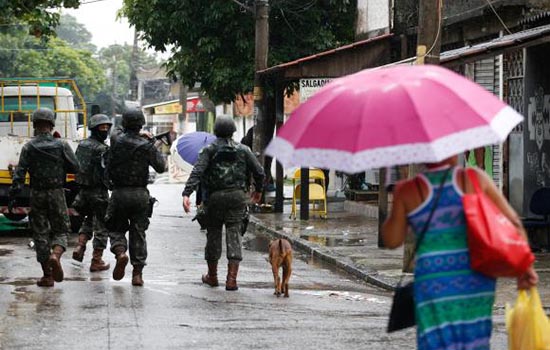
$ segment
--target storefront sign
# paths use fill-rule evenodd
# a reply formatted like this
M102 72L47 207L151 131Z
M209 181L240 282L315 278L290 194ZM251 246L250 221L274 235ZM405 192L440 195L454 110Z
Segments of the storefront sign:
M204 112L205 110L203 105L199 98L190 98L192 99L187 99L187 113L193 113L200 112Z
M330 78L316 78L312 79L300 79L300 103L302 103L308 99L313 95L320 89L325 85L333 79Z
M179 114L182 110L181 106L179 102L170 103L154 107L154 115L167 114ZM205 111L204 107L202 103L198 97L187 98L187 113L203 112Z
M178 102L174 102L174 103L167 104L155 107L154 109L154 113L155 115L164 114L176 114L181 113L181 106Z

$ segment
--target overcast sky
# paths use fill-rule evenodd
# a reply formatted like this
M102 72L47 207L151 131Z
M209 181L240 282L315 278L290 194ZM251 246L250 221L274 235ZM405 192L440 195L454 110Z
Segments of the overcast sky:
M90 2L95 0L83 0L82 3L91 2L87 4L83 4L77 9L64 9L63 11L77 18L78 22L83 23L92 34L92 43L100 48L115 44L133 43L133 32L125 18L116 20L116 13L122 6L122 0L103 0Z

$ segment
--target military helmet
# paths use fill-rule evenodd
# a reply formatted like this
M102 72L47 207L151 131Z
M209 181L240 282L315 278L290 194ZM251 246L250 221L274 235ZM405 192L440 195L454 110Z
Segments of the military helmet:
M113 124L109 117L107 115L103 114L96 114L92 116L88 122L88 129L92 130L93 129L98 126L103 124L107 124L111 125Z
M145 119L143 114L142 111L136 108L131 108L133 109L128 109L122 113L122 125L124 128L140 126L141 128L145 123Z
M32 114L32 122L34 123L38 121L45 121L49 122L52 126L55 126L55 116L52 110L48 108L37 108Z
M216 117L214 128L214 134L218 137L226 138L227 137L231 137L236 130L236 126L234 121L232 117L228 115L220 115Z

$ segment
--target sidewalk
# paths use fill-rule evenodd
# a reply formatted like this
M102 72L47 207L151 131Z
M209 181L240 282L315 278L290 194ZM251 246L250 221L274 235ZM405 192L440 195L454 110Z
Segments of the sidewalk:
M249 227L249 232L262 232L274 237L288 238L294 248L342 269L364 281L390 291L395 287L402 273L403 247L393 250L378 248L378 230L377 209L375 205L346 202L329 202L328 219L324 220L316 217L307 221L293 220L289 218L290 206L285 205L283 214L263 213L255 213L251 215L251 221ZM550 307L550 253L536 254L537 260L535 266L540 278L538 289L543 303L546 307ZM504 308L505 302L514 303L517 296L515 279L498 279L497 294L495 304L496 309ZM409 274L407 278L413 277Z
M268 213L264 214L256 213L252 215L249 227L250 232L264 232L275 237L287 238L295 248L334 265L367 282L388 290L393 290L401 275L403 249L390 250L378 248L378 222L375 216L377 210L376 206L362 205L352 205L348 202L331 202L328 206L328 219L324 220L317 217L312 217L307 221L289 219L290 206L285 205L284 213Z

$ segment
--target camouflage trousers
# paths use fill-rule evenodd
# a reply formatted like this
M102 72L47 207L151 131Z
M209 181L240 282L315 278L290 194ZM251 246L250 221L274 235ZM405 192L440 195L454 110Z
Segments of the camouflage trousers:
M77 199L81 203L78 210L80 214L84 216L84 221L79 231L79 234L85 234L89 240L93 238L93 249L104 249L107 247L108 239L108 232L105 226L105 217L109 198L107 189L103 188L85 188L80 191Z
M42 263L47 261L51 253L51 248L55 245L60 245L65 251L67 245L68 235L70 231L70 225L65 196L63 187L62 188L50 189L45 190L31 189L30 206L31 210L29 216L30 224L36 249L37 261Z
M210 261L217 261L221 258L222 250L222 229L225 224L227 257L228 260L242 260L242 241L241 230L243 214L245 210L247 199L246 193L239 188L234 190L227 190L217 191L211 194L208 199L206 208L207 222L207 241L205 251L205 260Z
M149 220L147 215L149 206L149 191L144 187L122 187L113 189L107 209L106 220L106 226L109 232L109 236L111 244L111 252L115 252L116 247L123 246L125 250L129 250L131 265L146 265L147 254L146 231L149 225ZM126 232L130 233L127 241L126 237Z

